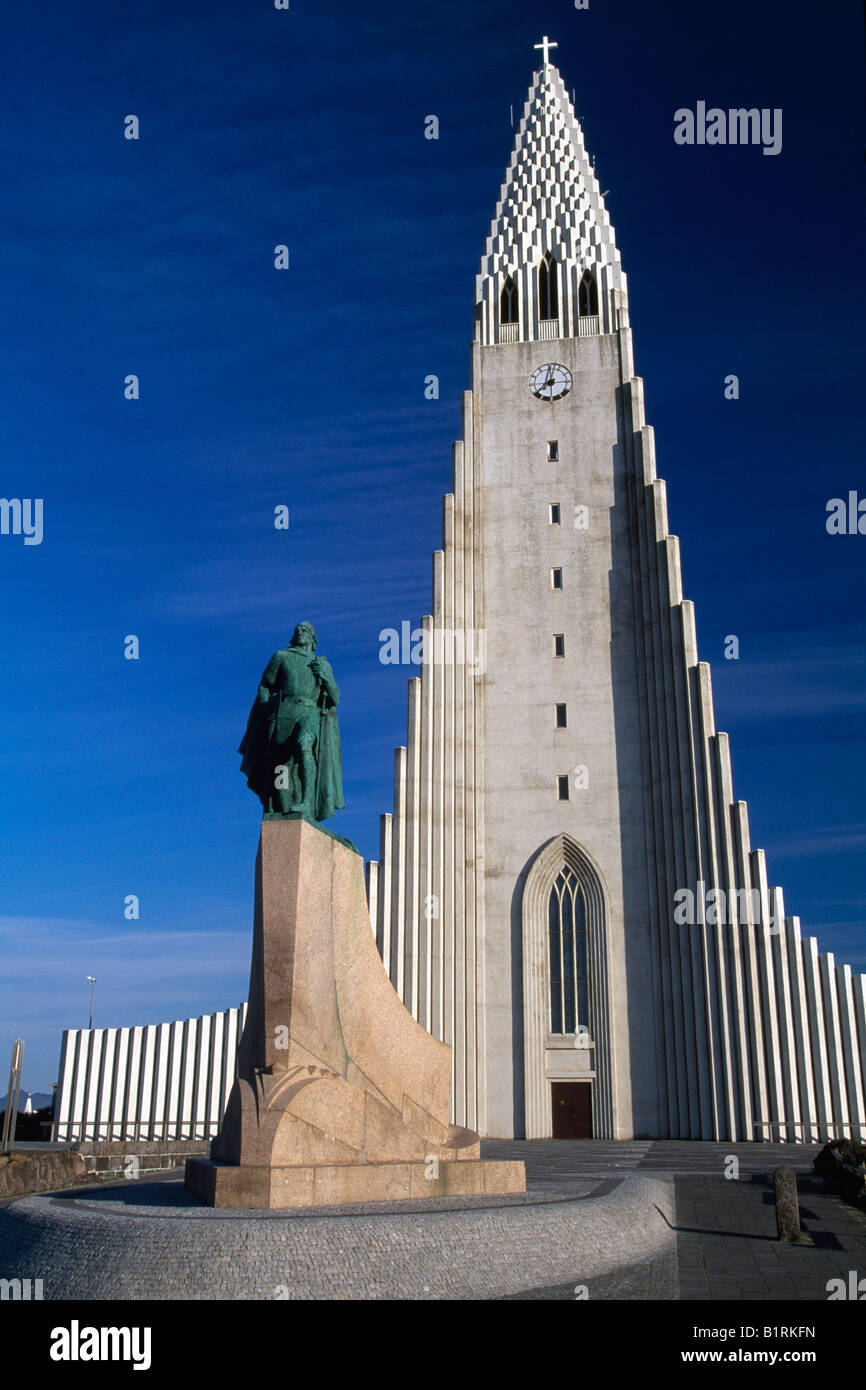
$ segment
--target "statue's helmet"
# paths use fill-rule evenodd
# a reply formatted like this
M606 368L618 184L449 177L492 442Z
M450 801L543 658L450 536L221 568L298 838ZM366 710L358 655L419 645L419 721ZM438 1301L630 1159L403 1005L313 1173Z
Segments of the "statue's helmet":
M312 624L308 622L302 622L297 625L292 637L292 645L299 643L305 633L308 635L312 642L313 649L317 648L317 638Z

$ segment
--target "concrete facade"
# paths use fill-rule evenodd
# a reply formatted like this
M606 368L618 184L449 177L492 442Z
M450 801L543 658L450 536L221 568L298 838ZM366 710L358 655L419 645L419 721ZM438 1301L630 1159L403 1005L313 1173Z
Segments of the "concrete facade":
M410 681L407 745L396 753L394 812L382 818L380 860L368 866L368 898L376 940L396 988L419 1021L454 1048L454 1119L488 1136L542 1138L552 1134L552 1084L558 1081L589 1081L593 1136L809 1141L864 1132L864 987L866 981L817 951L768 882L763 853L750 847L747 808L733 797L728 737L715 729L709 666L698 661L693 606L683 598L678 540L668 532L665 484L656 474L652 431L644 419L642 381L635 377L626 285L608 216L568 94L555 67L546 65L534 77L477 279L471 389L464 396L462 438L453 449L453 489L445 499L443 548L433 556L433 611L421 624L432 642L420 679ZM548 905L560 873L578 885L586 956L586 1000L570 1032L554 1027Z
M247 1009L245 1005L210 1015L155 1025L109 1029L67 1030L63 1032L52 1138L56 1141L187 1140L209 1139L217 1134L237 1072L237 1050Z

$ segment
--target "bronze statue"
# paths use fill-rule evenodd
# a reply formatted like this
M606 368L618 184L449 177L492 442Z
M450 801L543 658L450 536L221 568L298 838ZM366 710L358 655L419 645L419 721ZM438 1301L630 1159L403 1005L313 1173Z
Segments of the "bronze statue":
M339 731L336 710L340 695L328 660L315 655L317 640L312 624L303 621L296 628L289 646L274 653L263 675L239 751L242 755L241 771L247 776L247 784L261 800L265 819L291 815L316 823L344 808Z

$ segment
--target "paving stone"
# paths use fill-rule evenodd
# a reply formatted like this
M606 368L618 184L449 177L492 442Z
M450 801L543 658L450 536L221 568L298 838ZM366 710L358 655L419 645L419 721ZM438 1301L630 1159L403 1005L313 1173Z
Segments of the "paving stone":
M215 1213L184 1194L175 1172L86 1193L34 1199L22 1223L20 1201L0 1214L0 1276L49 1277L60 1289L79 1257L97 1268L96 1280L81 1297L133 1298L143 1279L151 1278L160 1298L274 1299L277 1285L291 1298L415 1299L492 1298L574 1301L576 1285L587 1284L590 1300L646 1300L660 1299L758 1301L826 1299L826 1282L858 1268L866 1275L866 1217L830 1194L811 1175L811 1160L819 1146L690 1144L664 1141L619 1144L599 1141L488 1141L483 1144L484 1158L522 1158L527 1164L527 1194L514 1198L435 1199L418 1203L286 1212ZM658 1206L669 1211L658 1249L642 1254L629 1227L611 1229L608 1272L589 1273L579 1244L587 1222L576 1217L602 1207L624 1184L641 1183L645 1175L657 1184ZM803 1229L817 1240L813 1248L777 1242L770 1174L779 1166L793 1167L799 1176ZM106 1219L146 1236L145 1268L132 1269L127 1246L104 1240ZM220 1241L209 1241L209 1258L220 1293L201 1293L202 1221L222 1220ZM52 1212L81 1215L74 1249L51 1238ZM729 1153L741 1160L739 1180L726 1179L724 1166ZM164 1211L173 1184L173 1210ZM543 1277L558 1266L560 1277Z
M859 1253L866 1226L861 1214L821 1188L810 1175L801 1146L792 1146L783 1164L798 1171L806 1200L801 1201L802 1227L817 1243L812 1247L777 1241L771 1179L773 1168L782 1166L771 1146L754 1146L761 1152L751 1155L749 1181L731 1182L704 1174L676 1175L678 1228L695 1225L695 1212L700 1213L697 1246L703 1257L712 1298L727 1298L736 1286L747 1300L826 1298L826 1281L845 1272ZM684 1280L687 1260L694 1261L696 1250L694 1229L680 1235L681 1265L680 1298L691 1297L691 1285ZM758 1169L762 1157L766 1165L763 1175Z
M657 1180L633 1174L612 1182L575 1181L565 1197L532 1190L520 1199L429 1199L421 1203L378 1204L357 1208L246 1212L215 1210L191 1201L180 1182L133 1184L60 1196L23 1198L0 1214L0 1266L5 1277L43 1277L46 1298L398 1299L481 1299L574 1296L575 1285L587 1284L593 1298L676 1298L677 1286L672 1190Z

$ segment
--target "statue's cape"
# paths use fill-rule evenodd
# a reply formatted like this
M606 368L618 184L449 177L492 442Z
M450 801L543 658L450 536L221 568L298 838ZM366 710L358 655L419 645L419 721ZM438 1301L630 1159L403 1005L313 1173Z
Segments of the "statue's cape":
M343 795L340 736L336 709L332 707L321 712L317 748L316 819L320 821L329 818L336 809L343 809L345 805Z
M241 771L246 777L248 787L265 803L272 784L273 772L270 767L269 752L269 721L274 705L273 698L264 704L256 699L249 714L245 734L237 751L242 755Z
M275 697L265 703L255 700L250 712L245 733L238 750L242 757L240 770L246 777L248 786L264 804L273 788L274 770L270 739L277 702ZM317 821L328 819L336 810L344 808L339 727L335 707L324 709L320 705L315 754L317 773L315 801L315 817ZM320 699L328 700L323 690Z

